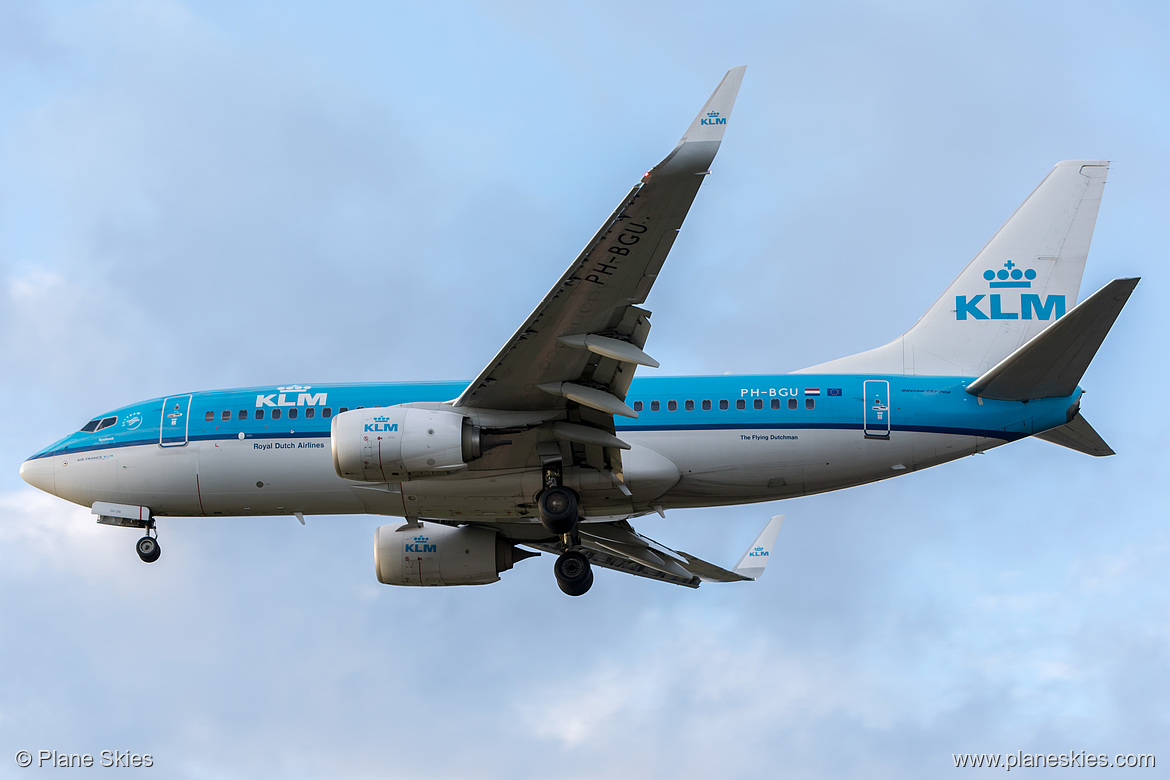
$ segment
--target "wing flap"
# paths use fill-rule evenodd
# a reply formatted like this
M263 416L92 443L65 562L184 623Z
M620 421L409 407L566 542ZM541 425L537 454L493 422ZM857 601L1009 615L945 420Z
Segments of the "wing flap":
M732 582L757 580L764 571L783 519L783 515L772 518L741 558L734 570L728 570L687 553L673 550L636 532L627 521L588 523L582 524L578 531L580 544L577 548L595 565L640 576L694 588L702 582ZM553 541L516 541L557 555L562 549Z

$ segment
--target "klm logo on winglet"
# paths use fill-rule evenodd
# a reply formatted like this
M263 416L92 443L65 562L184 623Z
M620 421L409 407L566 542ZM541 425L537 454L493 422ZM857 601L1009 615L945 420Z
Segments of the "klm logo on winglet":
M701 123L703 125L725 125L727 121L727 117L720 117L719 112L713 112L708 112L707 116L702 118Z
M768 557L770 553L761 546L757 546L749 553L749 557Z
M995 320L1035 319L1042 320L1058 319L1066 313L1065 295L1050 295L1041 300L1041 296L1033 293L1020 293L1018 311L1004 310L1005 296L999 293L973 295L970 299L964 295L956 296L956 320ZM983 275L992 289L1013 288L1029 289L1037 274L1034 269L1021 270L1009 259L1001 270L986 270ZM1006 304L1011 305L1010 299Z
M410 542L405 543L404 552L433 553L437 552L437 544L429 544L429 537L423 536L417 536Z
M364 432L394 432L398 431L398 423L389 423L389 417L375 417L373 423L368 423L364 425Z

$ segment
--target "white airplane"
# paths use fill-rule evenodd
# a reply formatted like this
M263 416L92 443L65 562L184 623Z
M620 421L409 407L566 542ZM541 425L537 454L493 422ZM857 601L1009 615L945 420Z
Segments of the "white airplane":
M377 528L374 560L379 581L397 586L490 584L520 559L552 552L555 578L565 594L582 595L592 586L593 565L685 586L756 579L763 571L783 517L774 517L733 569L727 570L639 535L629 520L668 509L773 501L887 479L1033 436L1100 457L1113 452L1080 414L1080 379L1139 279L1118 279L1076 304L1108 165L1098 161L1060 162L911 329L885 346L785 375L634 378L636 369L660 365L643 350L651 327L644 303L724 136L745 68L730 70L673 150L635 185L519 329L471 383L290 385L180 394L135 403L103 414L26 460L21 477L42 490L92 509L99 523L146 529L136 548L143 562L158 560L157 519L167 517L341 514L368 513L406 518Z

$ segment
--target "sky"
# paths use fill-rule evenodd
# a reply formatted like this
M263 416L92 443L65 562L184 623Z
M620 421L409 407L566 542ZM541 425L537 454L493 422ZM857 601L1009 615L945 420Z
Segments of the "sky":
M954 753L1150 754L1170 766L1170 542L1165 445L1170 429L1157 394L1170 380L1162 346L1170 326L1164 295L1170 146L1170 14L1162 3L1014 2L641 3L117 2L0 3L0 684L0 778L37 775L14 764L18 749L151 754L155 772L170 778L456 778L717 777L934 778L954 770ZM88 511L29 488L17 476L22 460L101 412L142 399L203 389L300 382L471 379L512 333L635 181L671 149L728 67L749 66L724 143L647 304L655 326L647 346L667 375L785 372L883 344L910 326L1059 159L1113 160L1081 297L1120 275L1144 277L1084 379L1084 415L1119 454L1100 460L1034 440L875 485L769 505L679 511L638 521L638 530L670 546L730 566L772 514L787 514L767 575L757 583L684 589L600 570L588 596L571 600L555 588L549 557L523 562L490 587L415 589L380 586L371 565L376 516L173 520L161 524L162 560L145 567L133 553L135 531L97 526Z

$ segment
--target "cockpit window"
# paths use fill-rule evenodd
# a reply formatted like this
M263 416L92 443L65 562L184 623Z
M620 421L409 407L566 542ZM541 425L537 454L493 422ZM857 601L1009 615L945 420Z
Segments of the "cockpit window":
M80 432L92 432L99 431L113 425L118 421L116 416L101 418L96 418L86 423L80 430Z

